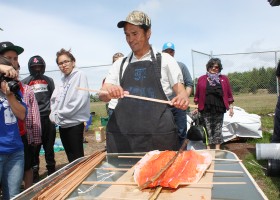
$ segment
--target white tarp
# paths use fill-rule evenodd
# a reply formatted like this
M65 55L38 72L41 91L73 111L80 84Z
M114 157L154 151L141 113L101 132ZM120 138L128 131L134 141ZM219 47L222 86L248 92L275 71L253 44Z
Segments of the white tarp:
M225 113L224 118L223 126L223 130L222 135L223 133L224 142L226 142L231 140L237 137L259 138L262 138L261 122L261 118L259 115L247 113L245 110L239 107L234 106L234 113L233 117L229 117L229 112ZM187 115L187 127L189 128L192 121L191 117Z

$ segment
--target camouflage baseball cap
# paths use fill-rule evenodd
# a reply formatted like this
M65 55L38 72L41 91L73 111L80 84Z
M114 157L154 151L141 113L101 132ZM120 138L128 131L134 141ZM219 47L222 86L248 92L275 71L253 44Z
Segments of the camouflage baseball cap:
M125 21L120 21L117 25L118 28L123 28L125 24L125 23L129 23L131 24L140 26L143 25L149 28L151 27L151 21L147 14L143 13L145 12L139 11L132 11L127 17Z

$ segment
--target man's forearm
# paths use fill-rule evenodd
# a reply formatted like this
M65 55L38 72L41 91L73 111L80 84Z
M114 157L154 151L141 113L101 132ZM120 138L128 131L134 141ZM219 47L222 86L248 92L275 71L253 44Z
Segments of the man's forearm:
M6 96L10 106L12 110L12 111L16 117L22 120L24 120L26 115L26 108L20 103L19 103L14 94L10 93L12 94L10 94Z
M192 88L190 87L186 87L187 98L188 97L190 97L192 90Z

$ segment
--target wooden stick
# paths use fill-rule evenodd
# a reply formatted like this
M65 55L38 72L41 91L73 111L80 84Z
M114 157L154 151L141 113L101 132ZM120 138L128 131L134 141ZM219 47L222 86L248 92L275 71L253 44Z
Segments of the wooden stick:
M232 173L241 174L244 172L240 171L236 171L224 170L206 170L206 172L211 173Z
M124 94L125 97L139 99L149 101L161 103L166 104L168 104L172 106L174 105L172 104L171 101L162 100L153 98L146 97L134 95L126 94ZM83 88L79 87L75 88L78 90L82 90L94 92L99 93L108 94L108 92L106 91L91 89ZM195 105L189 104L189 106L187 107L196 108L199 106Z
M231 161L240 162L243 160L235 159L212 159L212 161ZM118 158L135 158L140 159L144 156L118 156Z
M238 162L242 162L242 160L236 159L211 159L214 161L225 161Z
M85 185L121 185L134 186L138 186L138 184L134 182L122 182L104 181L85 181L81 183ZM231 185L238 184L236 185L243 184L248 184L245 182L208 182L202 183L204 182L198 183L193 183L183 182L179 184L180 186L193 185L225 185Z
M240 171L236 171L220 170L206 170L206 172L211 173L235 173L240 174L244 172ZM131 169L128 168L94 168L97 169L109 171L127 171Z
M131 169L128 168L94 168L97 169L109 171L127 171Z
M158 186L154 192L148 200L156 200L160 193L163 188L162 186Z

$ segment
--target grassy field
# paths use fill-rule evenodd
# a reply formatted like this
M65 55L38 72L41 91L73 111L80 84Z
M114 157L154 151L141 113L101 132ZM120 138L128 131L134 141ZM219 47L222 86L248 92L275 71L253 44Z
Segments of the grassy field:
M240 95L235 95L234 97L235 103L234 101L234 106L237 106L243 108L246 112L251 113L262 115L268 114L269 113L273 113L274 111L277 100L277 98L276 94L251 94L253 95L247 94L238 94ZM190 103L193 104L193 97L190 98Z
M263 133L263 138L259 139L248 139L247 143L257 144L255 143L269 143L271 135L271 131L273 130L273 117L267 114L274 113L275 106L277 101L277 97L274 93L273 95L269 94L245 95L243 94L234 96L235 101L233 105L243 108L246 112L251 113L257 114L261 116L261 120ZM255 153L249 153L243 161L244 164L250 173L257 182L267 197L271 200L276 200L280 199L280 190L279 192L280 184L280 177L267 177L265 174L265 170L260 167L252 166L254 165L249 164L252 160L258 163L264 167L266 167L266 160L256 160L256 156ZM107 116L105 104L104 102L96 102L91 104L91 111L94 111L96 114L93 119L93 127L101 126L101 117L105 117ZM193 98L190 98L190 101L193 105Z
M277 100L277 96L274 94L261 94L247 95L242 94L234 96L235 101L233 105L243 108L246 112L251 113L258 114L262 116L265 116L270 113L273 113L274 111ZM104 102L93 102L95 103L91 103L91 111L94 111L96 114L93 121L94 121L94 126L101 126L100 117L105 117L107 116L105 104ZM190 98L190 103L193 104L193 97ZM267 121L266 119L265 122Z

